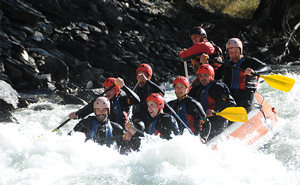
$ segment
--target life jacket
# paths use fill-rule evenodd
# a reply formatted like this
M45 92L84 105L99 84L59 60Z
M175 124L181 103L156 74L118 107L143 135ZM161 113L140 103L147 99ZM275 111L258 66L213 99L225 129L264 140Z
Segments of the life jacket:
M127 114L123 109L120 103L120 97L118 97L113 101L112 105L113 107L113 111L116 117L117 121L117 123L121 125L123 128L124 130L125 128L125 124L127 121Z
M205 111L209 109L210 109L214 110L215 108L215 100L211 97L209 95L209 90L215 82L212 82L205 87L201 88L201 94L200 101L201 99L201 104L204 110Z
M231 90L235 89L236 90L240 90L251 89L256 90L257 88L257 76L249 76L244 74L244 72L228 67L224 67L224 70L222 76L222 80L230 89ZM246 69L249 65L248 64L252 58L244 57L241 59L236 63L232 62L232 60L228 60L227 64L232 65L236 67L238 67L242 69Z
M92 123L92 126L91 130L85 133L86 135L86 141L90 139L94 141L95 141L96 136L98 127L100 125L96 118L95 118ZM106 138L114 137L113 136L112 130L113 131L111 124L109 119L106 124L103 126L105 126L106 134ZM112 141L112 140L107 139L109 140L106 140L106 146L108 146L109 147Z
M223 53L220 47L216 45L213 41L209 41L215 48L216 52L213 54L209 55L211 58L220 57L224 58L223 57Z
M194 134L195 131L194 120L194 117L191 115L187 113L187 108L186 108L189 101L188 102L188 98L185 98L178 106L176 111L178 115L185 124L186 122L186 124ZM174 107L175 105L176 100L173 105L170 106Z
M147 107L146 100L146 99L148 96L149 95L153 92L152 91L150 87L146 86L148 94L143 98L145 98L144 102L141 98L143 97L139 95L137 91L138 91L139 87L134 90L134 91L140 98L140 103L136 105L133 106L132 112L133 114L138 112L142 110L139 109L141 109L140 105L143 103L145 103L145 105L143 106ZM147 109L146 110L147 112Z
M246 89L246 78L247 74L246 76L243 71L240 71L232 68L232 78L231 85L230 89ZM240 68L241 64L244 62L244 58L243 58L240 60L235 64L233 66Z

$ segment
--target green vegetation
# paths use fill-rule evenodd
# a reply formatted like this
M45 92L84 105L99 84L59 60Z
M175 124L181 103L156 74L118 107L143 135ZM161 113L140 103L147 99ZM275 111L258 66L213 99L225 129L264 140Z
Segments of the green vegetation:
M208 10L213 12L229 14L230 16L238 18L251 18L253 13L257 8L260 2L260 0L194 0L195 3L198 3L205 7Z

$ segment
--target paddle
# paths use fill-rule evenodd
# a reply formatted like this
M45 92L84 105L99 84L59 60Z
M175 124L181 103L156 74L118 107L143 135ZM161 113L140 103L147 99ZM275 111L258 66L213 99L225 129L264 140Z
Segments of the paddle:
M195 136L195 135L190 129L182 120L173 109L165 100L164 101L166 105L171 111L176 118L183 124L190 133L190 134Z
M267 75L260 75L256 73L251 73L254 75L263 78L270 86L274 88L285 92L289 92L292 88L295 82L296 81L292 78L287 77L282 75L275 74ZM226 63L218 61L219 60L208 58L208 60L230 67L234 69L236 69L240 71L245 71L244 69L236 67Z
M244 107L230 107L226 108L220 112L214 113L216 115L221 116L229 120L229 121L236 122L247 122L248 120L247 112L246 111Z
M184 60L184 64L185 76L188 80L189 79L188 76L187 62L185 61Z

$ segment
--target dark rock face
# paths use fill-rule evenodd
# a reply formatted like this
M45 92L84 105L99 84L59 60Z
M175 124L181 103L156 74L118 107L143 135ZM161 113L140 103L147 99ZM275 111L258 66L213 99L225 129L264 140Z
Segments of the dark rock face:
M85 92L90 93L89 89L101 88L105 79L109 77L120 77L124 79L127 85L133 87L136 82L135 75L136 68L142 63L149 63L158 79L165 82L175 76L184 75L183 63L178 56L180 49L189 47L193 44L188 37L190 28L200 25L206 29L209 40L212 40L224 50L226 41L231 37L239 37L249 43L245 45L245 50L262 60L273 64L281 61L283 57L277 57L278 52L266 51L251 44L251 34L247 34L247 21L234 20L227 15L211 13L199 5L187 0L178 0L171 4L167 1L154 3L140 0L66 0L62 1L54 0L1 0L0 11L0 79L6 82L19 92L26 92L41 89L47 89L63 98L63 103L85 103L79 98L73 98L69 96L76 96ZM231 22L233 26L228 26L228 22ZM270 56L270 60L265 59Z

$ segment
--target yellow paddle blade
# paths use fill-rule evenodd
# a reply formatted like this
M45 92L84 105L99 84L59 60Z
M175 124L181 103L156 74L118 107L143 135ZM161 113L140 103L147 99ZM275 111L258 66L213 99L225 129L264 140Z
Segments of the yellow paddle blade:
M245 108L241 107L229 107L220 112L217 112L216 115L221 116L229 120L229 121L238 122L247 122L248 120L247 112L246 112Z
M287 77L282 75L273 74L271 75L266 75L268 76L260 75L258 76L262 78L270 85L270 86L274 88L285 92L289 92L292 88L295 82L296 81L292 78Z

